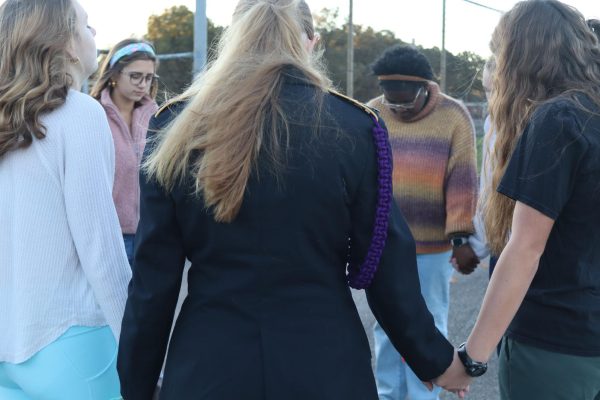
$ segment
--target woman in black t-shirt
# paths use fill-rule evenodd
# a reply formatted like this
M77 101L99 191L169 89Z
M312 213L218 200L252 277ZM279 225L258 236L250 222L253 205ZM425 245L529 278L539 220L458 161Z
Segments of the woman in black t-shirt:
M499 135L490 161L494 172L483 203L488 240L494 252L501 255L487 291L478 320L463 350L463 361L473 377L484 368L476 363L487 361L500 337L505 334L500 359L500 386L502 399L568 399L589 400L600 399L600 50L596 36L578 11L555 0L521 2L503 16L492 37L491 46L497 62L491 106L492 121Z

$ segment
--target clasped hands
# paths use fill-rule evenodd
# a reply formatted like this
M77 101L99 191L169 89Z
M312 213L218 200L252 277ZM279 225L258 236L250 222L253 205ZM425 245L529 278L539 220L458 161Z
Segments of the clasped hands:
M441 387L446 390L455 394L460 398L463 399L469 390L469 385L472 379L471 377L466 374L464 366L460 360L455 349L452 362L444 373L430 382L423 382L431 391L433 388L433 384Z
M480 261L479 259L469 244L465 244L458 247L453 248L453 249L450 261L454 268L459 272L466 275L471 274L477 267Z

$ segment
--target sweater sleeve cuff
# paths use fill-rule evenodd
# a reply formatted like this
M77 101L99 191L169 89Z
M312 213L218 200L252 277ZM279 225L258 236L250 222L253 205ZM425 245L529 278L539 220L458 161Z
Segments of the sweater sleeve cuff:
M470 220L468 223L458 224L454 224L447 227L445 232L447 237L450 238L454 236L469 236L475 233L475 230L472 222Z

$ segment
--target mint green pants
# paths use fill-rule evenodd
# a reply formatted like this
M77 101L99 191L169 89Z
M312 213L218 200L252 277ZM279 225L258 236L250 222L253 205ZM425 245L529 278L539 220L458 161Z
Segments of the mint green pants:
M55 341L42 349L26 361L18 364L0 362L0 400L121 400L119 379L116 370L117 344L109 327L81 327L77 326L69 329Z
M600 400L600 357L587 357L570 355L553 352L527 345L506 337L502 341L499 363L499 376L500 396L502 400Z

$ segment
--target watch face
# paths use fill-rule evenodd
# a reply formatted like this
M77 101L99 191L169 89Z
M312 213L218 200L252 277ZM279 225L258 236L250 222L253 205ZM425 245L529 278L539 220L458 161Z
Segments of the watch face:
M470 365L467 370L467 374L472 377L478 377L484 374L487 370L487 365Z
M453 247L458 247L462 246L462 245L467 243L467 239L463 238L455 238L451 240Z

